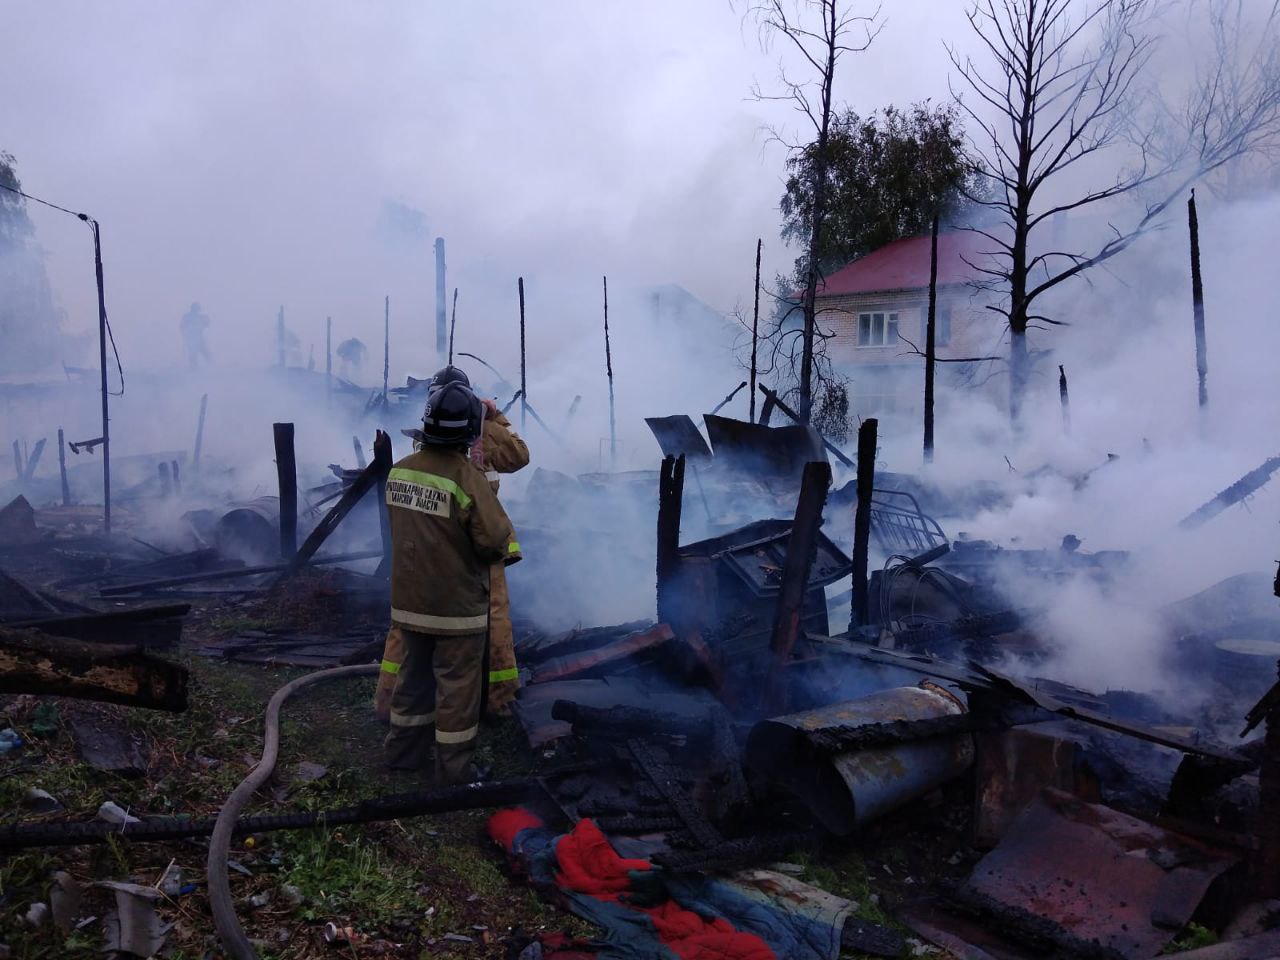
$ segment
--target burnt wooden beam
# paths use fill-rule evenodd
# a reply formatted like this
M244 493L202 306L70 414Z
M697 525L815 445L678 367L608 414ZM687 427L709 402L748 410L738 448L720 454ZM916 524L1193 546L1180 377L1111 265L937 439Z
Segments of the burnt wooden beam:
M853 595L852 599L850 633L869 622L869 604L867 575L870 531L870 515L874 484L878 421L874 418L869 418L860 425L858 436L858 454L856 487L857 501L855 510L852 585Z
M1225 489L1179 522L1179 527L1185 530L1194 529L1221 513L1228 507L1240 502L1267 484L1280 467L1280 457L1272 457Z
M662 462L660 471L659 502L657 525L657 556L656 565L658 608L657 612L660 622L675 623L681 619L677 616L673 621L673 604L677 601L675 588L680 566L679 543L685 463L684 454L677 457L667 456Z
M48 615L7 622L3 626L8 629L34 629L46 634L96 643L127 642L131 645L150 648L175 646L181 637L182 619L190 610L191 604L183 603L115 611Z
M34 479L35 472L46 444L46 438L41 438L36 444L33 450L29 456L24 467L23 474L24 481L29 482Z
M294 442L294 423L274 423L273 433L279 493L279 519L281 554L282 559L287 561L297 553L297 487ZM281 351L281 366L283 366L283 345Z
M0 692L55 695L177 712L185 710L188 704L188 675L186 667L148 655L137 644L98 644L45 635L36 631L0 628Z
M389 437L379 429L375 443L375 452L382 444L384 452L381 458L375 454L375 460L365 467L295 553L272 583L275 586L290 578L306 565L341 522L360 500L380 483L385 481L392 464Z
M830 464L819 461L807 463L804 468L800 492L789 539L779 595L770 640L770 647L775 663L780 667L790 660L800 631L800 619L810 573L815 558L822 515L832 477ZM775 682L771 695L774 704L780 707L785 691L784 686ZM782 676L780 669L774 675L776 680Z

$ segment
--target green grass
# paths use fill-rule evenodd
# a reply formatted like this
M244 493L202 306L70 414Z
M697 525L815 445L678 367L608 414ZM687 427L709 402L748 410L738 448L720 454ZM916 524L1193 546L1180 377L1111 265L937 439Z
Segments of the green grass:
M395 919L418 911L413 872L388 858L379 845L366 839L358 828L282 832L273 836L274 847L282 856L281 883L296 886L305 898L298 915L307 920L332 920L335 916L350 918L350 925L363 930L375 929Z
M1162 954L1173 954L1214 945L1219 942L1218 935L1213 931L1199 924L1192 922L1182 931L1182 935L1176 939L1162 951Z

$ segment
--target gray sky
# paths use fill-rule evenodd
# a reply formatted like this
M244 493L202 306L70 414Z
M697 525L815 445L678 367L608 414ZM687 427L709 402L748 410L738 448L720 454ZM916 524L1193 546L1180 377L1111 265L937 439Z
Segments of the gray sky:
M460 286L460 322L489 325L500 339L513 329L515 275L528 277L531 309L544 317L577 300L592 304L603 272L617 287L675 281L722 310L749 296L754 239L764 236L768 273L791 263L776 237L784 152L759 134L762 124L797 121L785 107L750 101L752 81L773 87L780 50L761 52L755 27L724 0L661 0L637 8L585 0L537 4L154 2L33 2L7 4L0 46L0 82L8 92L0 118L0 148L14 153L27 190L96 216L103 223L109 305L126 361L163 364L179 357L176 321L191 300L200 300L215 320L210 339L220 360L265 354L277 304L285 303L291 327L322 350L324 314L333 314L337 335L378 339L382 295L391 294L397 343L425 328L434 305L430 242L439 233L449 241L450 286ZM901 0L886 6L886 28L871 50L844 61L836 97L862 110L946 94L943 36L964 37L961 4L953 0ZM32 210L70 330L91 329L94 319L88 242L82 226L58 213ZM388 200L422 212L422 235L387 225L383 212Z

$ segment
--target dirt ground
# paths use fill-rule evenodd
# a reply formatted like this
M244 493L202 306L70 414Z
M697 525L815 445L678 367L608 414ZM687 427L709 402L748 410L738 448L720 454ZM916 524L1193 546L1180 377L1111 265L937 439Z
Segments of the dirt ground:
M524 935L552 929L588 937L592 929L507 876L504 860L485 835L486 811L337 828L271 832L234 841L231 882L242 922L265 958L350 957L503 957ZM0 700L0 721L20 732L26 744L0 758L0 821L88 821L108 799L137 815L212 816L256 761L262 746L263 709L274 690L307 671L217 661L198 655L198 646L252 627L315 621L316 611L303 603L233 605L201 601L188 617L180 659L191 671L191 705L183 715L23 695ZM112 892L90 884L112 879L157 887L168 869L181 871L180 893L161 897L158 913L170 929L164 954L174 960L218 957L205 886L206 839L167 843L115 841L104 844L19 851L0 859L0 939L14 959L100 957L104 917L114 904ZM387 774L380 765L383 728L371 713L373 678L346 679L302 691L283 707L281 755L275 776L246 814L327 809L421 785L421 781ZM858 916L886 923L891 903L967 871L975 856L963 846L968 804L961 784L846 845L829 845L819 854L797 853L787 859L801 878L858 902ZM135 779L99 772L78 758L68 727L76 718L131 731L146 757L145 773ZM53 874L64 870L86 890L90 922L66 935L49 923L34 929L22 920L33 902L47 902ZM500 777L534 773L544 757L530 750L514 720L484 727L479 757ZM44 789L64 806L58 813L35 816L23 803L30 788ZM329 923L345 934L332 944L323 936Z

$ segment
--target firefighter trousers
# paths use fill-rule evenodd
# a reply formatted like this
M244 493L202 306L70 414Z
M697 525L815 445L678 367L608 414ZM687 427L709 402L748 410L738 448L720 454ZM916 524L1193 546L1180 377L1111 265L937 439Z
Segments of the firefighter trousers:
M507 713L519 687L519 679L514 647L514 635L510 612L509 596L504 564L498 563L492 566L490 572L490 595L487 705L489 713L503 715Z
M485 639L484 633L456 636L435 636L401 628L405 649L390 702L390 731L385 740L385 762L394 769L421 770L429 767L434 748L434 777L441 785L466 782L478 732Z

